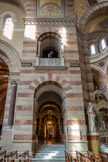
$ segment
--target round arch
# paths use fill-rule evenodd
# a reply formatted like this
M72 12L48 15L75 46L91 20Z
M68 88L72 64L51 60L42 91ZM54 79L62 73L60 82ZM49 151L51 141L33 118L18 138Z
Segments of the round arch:
M26 6L27 0L12 0L8 1L10 0L5 0L5 2L12 4L17 5L23 9L25 12L26 10ZM0 2L4 2L4 0L0 0Z
M72 88L69 82L70 81L65 80L67 79L62 79L58 76L54 78L53 78L49 76L48 77L47 79L43 74L42 76L41 76L37 79L35 80L29 85L28 90L33 92L33 94L35 90L39 88L43 85L47 85L48 84L53 85L53 84L59 87L63 90L65 94L68 94L68 89L69 91L73 89Z
M65 98L63 91L64 91L61 85L61 84L58 83L53 81L47 81L39 84L35 90L34 97L34 115L35 113L34 119L34 123L37 123L37 127L38 128L34 129L34 134L36 133L38 134L36 134L39 140L39 142L46 141L48 142L51 138L52 139L55 141L56 144L57 141L61 143L60 141L61 141L64 131L63 133L63 118L64 100L64 96ZM54 120L55 116L57 118L56 123ZM40 112L40 107L42 104L42 108ZM55 104L56 102L56 106ZM59 108L58 106L59 104ZM48 122L45 122L46 121Z
M94 69L100 73L101 73L102 76L105 77L105 72L100 68L95 65L91 64L91 68Z
M8 66L10 74L11 73L19 73L20 72L21 62L17 52L11 45L6 42L2 40L0 40L0 58L1 58L5 61Z
M48 53L51 51L49 50L53 51L50 57L52 56L52 57L56 58L60 57L61 46L62 42L61 43L61 38L60 34L59 34L56 32L46 32L42 34L38 37L37 45L38 53L39 58L40 57L46 57L44 58L48 57L47 54Z
M104 8L107 8L106 11L108 10L108 2L104 2L102 3L101 1L101 3L94 5L88 8L83 14L80 19L79 24L79 29L83 32L85 32L85 28L87 21L91 19L93 16L94 18L94 15L97 11L99 13L100 10Z
M92 73L95 74L96 74L95 77L97 74L98 78L100 78L100 80L98 79L95 79L98 80L99 87L102 88L106 86L105 83L105 73L102 71L103 70L98 67L94 65L91 65ZM94 79L94 78L93 77L93 79ZM97 82L98 81L96 81L96 82Z

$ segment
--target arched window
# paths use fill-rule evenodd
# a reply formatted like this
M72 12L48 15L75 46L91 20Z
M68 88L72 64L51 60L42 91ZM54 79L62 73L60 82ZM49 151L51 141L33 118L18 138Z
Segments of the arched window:
M61 39L59 35L55 33L51 32L47 33L45 33L39 38L38 43L38 56L41 58L58 58L60 57L61 43Z
M42 58L58 58L58 51L53 47L50 46L48 47L44 49L43 48L42 54Z
M93 43L90 47L90 52L91 56L95 55L96 53L96 47Z
M64 61L62 46L63 45L61 37L58 33L51 32L47 32L47 33L42 34L39 38L37 42L37 48L36 65L37 67L35 68L39 68L40 65L41 69L43 67L48 69L49 65L51 70L51 68L54 69L58 69L56 68L61 69L59 68L65 69L66 67L64 65Z
M104 50L107 48L107 44L106 39L102 39L101 42L101 49Z
M8 39L12 39L13 29L13 22L12 17L8 16L7 16L4 21L3 31L3 35L7 37Z

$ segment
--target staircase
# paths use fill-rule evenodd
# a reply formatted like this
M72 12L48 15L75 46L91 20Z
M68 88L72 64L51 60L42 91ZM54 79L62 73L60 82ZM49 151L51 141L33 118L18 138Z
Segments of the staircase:
M35 153L34 158L33 157L32 161L43 162L65 162L65 152L64 154L65 146L62 144L54 144L52 145L42 145L39 150Z

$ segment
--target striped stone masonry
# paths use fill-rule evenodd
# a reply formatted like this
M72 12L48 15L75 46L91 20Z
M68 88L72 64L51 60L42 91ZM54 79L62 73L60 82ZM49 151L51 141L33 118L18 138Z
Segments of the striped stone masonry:
M70 24L62 23L52 25L51 23L43 25L37 24L30 26L36 28L35 35L34 39L28 37L24 35L23 47L22 52L21 62L23 66L19 68L18 64L16 70L20 71L18 86L16 103L15 107L14 128L12 131L12 137L13 149L21 150L21 149L25 150L28 148L29 151L32 151L32 146L36 139L36 133L37 132L33 133L34 127L37 127L37 120L36 122L37 113L34 120L34 96L35 94L41 86L49 85L53 85L57 87L62 89L64 96L62 111L63 111L63 118L64 128L67 127L68 129L68 138L66 141L66 145L68 150L72 151L72 148L75 152L74 144L71 143L76 141L76 145L82 147L82 149L84 145L84 152L87 151L87 142L86 125L84 108L88 101L94 101L93 90L92 78L90 74L91 72L90 66L88 65L89 61L89 57L87 49L87 43L85 39L81 39L80 34L76 30L76 26L74 23ZM35 70L36 62L36 58L38 50L38 40L41 35L45 33L50 33L52 32L60 35L64 50L59 54L64 56L64 63L67 69L59 70L51 70L50 67L46 70L43 68L39 70ZM35 18L37 13L36 4L36 0L29 0L25 5L26 17ZM65 18L68 17L72 18L74 21L73 0L67 0L65 4ZM8 126L7 125L10 103L11 91L10 83L9 85L7 95L6 106L4 120L4 127ZM14 57L12 67L15 66L15 56L13 55L10 57ZM25 65L31 63L29 67ZM77 67L73 65L77 63ZM26 24L25 27L26 30Z

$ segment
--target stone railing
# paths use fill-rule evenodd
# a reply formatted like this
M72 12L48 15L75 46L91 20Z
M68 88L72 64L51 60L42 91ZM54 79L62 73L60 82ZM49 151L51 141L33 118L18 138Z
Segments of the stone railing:
M59 58L61 59L55 58L37 58L36 61L36 65L39 66L64 66L64 58Z
M36 66L35 64L36 69L43 69L41 68L48 69L46 68L53 69L65 69L66 67L64 65L64 57L58 58L41 58L37 57L36 60Z

